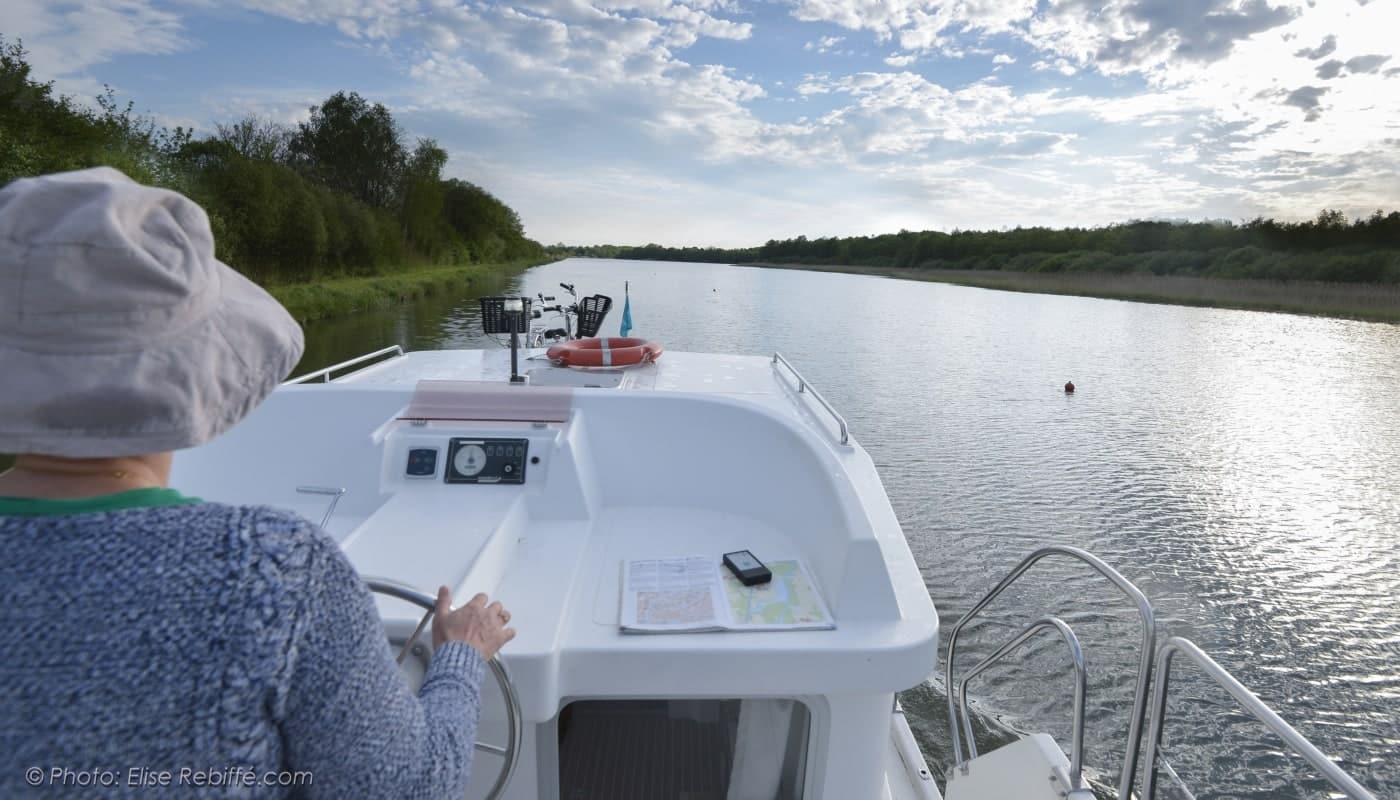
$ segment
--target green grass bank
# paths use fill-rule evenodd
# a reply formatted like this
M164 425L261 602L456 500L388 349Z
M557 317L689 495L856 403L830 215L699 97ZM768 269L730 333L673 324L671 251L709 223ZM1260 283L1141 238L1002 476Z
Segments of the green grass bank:
M343 278L307 283L276 284L265 287L301 323L358 313L375 308L407 302L439 293L460 291L554 260L548 257L491 264L427 268L385 275Z
M946 270L888 267L755 263L750 266L876 275L899 279L931 281L998 290L1117 299L1142 302L1297 313L1384 322L1400 322L1400 285L1384 284L1213 278L1173 275L1131 274L1085 272L1067 273L1035 273L998 270Z

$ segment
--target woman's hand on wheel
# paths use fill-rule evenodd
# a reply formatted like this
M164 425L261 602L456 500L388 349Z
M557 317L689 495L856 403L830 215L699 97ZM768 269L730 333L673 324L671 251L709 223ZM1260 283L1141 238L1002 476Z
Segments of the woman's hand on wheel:
M435 648L449 641L461 641L473 647L486 659L492 659L499 649L516 635L514 629L506 627L511 617L500 602L490 602L486 594L477 593L467 605L454 610L451 606L451 592L445 585L438 590L435 614L432 622L433 640Z

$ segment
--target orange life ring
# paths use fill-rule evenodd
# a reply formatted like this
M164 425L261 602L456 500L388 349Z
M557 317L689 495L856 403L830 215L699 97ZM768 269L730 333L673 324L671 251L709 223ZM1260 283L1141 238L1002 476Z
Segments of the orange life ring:
M625 366L654 361L665 351L661 344L638 338L624 337L573 339L548 348L546 355L550 360L567 366L592 367Z

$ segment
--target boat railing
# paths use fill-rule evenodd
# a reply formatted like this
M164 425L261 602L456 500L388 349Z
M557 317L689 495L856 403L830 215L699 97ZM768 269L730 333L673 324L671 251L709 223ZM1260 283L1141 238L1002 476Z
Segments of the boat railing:
M1143 778L1143 800L1154 800L1156 787L1156 767L1166 715L1167 694L1173 657L1179 653L1184 655L1234 698L1241 707L1275 734L1334 786L1352 800L1376 800L1375 796L1361 785L1278 715L1259 698L1190 640L1173 636L1164 642L1156 658L1157 682L1153 692L1153 700Z
M786 367L797 380L797 392L809 394L818 401L825 410L834 418L838 425L840 434L839 443L844 446L849 444L849 431L847 423L843 416L815 389L780 352L774 352L772 362L775 366L780 363Z
M311 494L328 496L331 498L320 522L320 527L325 529L329 522L339 501L346 494L347 489L343 487L297 486L296 491L302 494Z
M1129 800L1135 779L1147 708L1156 637L1154 613L1151 604L1139 589L1113 568L1089 552L1071 546L1051 545L1037 550L1024 559L965 615L954 626L950 635L945 667L945 680L955 768L966 774L968 761L977 756L965 702L967 681L974 675L1015 648L1047 625L1058 628L1076 655L1076 670L1079 683L1076 693L1072 766L1077 774L1082 756L1077 754L1082 748L1082 733L1084 724L1082 659L1077 642L1067 625L1053 617L1043 618L1024 630L1014 639L976 667L960 685L954 682L953 666L959 637L963 629L1023 574L1042 559L1053 556L1067 557L1085 563L1109 581L1136 606L1141 622L1141 653L1118 796L1122 800ZM967 736L967 747L965 756L959 724L959 710ZM963 697L961 709L954 697ZM1078 788L1076 773L1071 788Z
M1015 650L1042 631L1053 629L1058 631L1070 650L1071 658L1075 671L1075 684L1071 741L1070 766L1067 783L1070 789L1082 788L1083 737L1087 675L1082 649L1076 636L1068 624L1056 617L1048 616L1037 620L1025 628L1015 637L971 669L963 679L959 693L959 702L964 728L972 758L977 756L971 718L967 705L967 689L973 678Z
M404 355L404 349L399 345L393 345L373 352L364 354L356 357L285 381L282 385L290 385L306 383L318 380L329 383L334 379L330 376L336 371L352 367L362 367L369 362L384 356L389 355L400 357Z

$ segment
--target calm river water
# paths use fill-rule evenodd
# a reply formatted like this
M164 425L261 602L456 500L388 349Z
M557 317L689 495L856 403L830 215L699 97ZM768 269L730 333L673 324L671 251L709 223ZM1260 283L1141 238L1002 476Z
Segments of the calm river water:
M947 630L1003 575L1040 544L1065 543L1089 549L1116 567L1153 599L1164 634L1191 637L1380 797L1400 793L1400 325L1006 292L850 275L698 264L573 259L532 269L487 291L557 294L560 281L616 298L604 332L616 334L625 281L630 281L635 332L678 350L786 355L848 417L854 434L875 460ZM1136 652L1135 618L1081 569L1043 561L993 611L991 634L1054 610L1072 624L1084 643L1090 670L1087 758L1098 782L1116 784ZM1327 787L1178 658L1166 742L1167 757L1198 797L1317 797ZM308 328L307 369L396 342L411 349L497 347L480 329L475 296L431 301ZM1024 669L994 670L973 689L989 741L1034 728L1068 734L1070 675L1062 647L1047 638ZM935 772L943 774L949 737L939 675L903 697ZM965 667L999 642L973 639ZM1019 685L1016 676L1051 674Z

